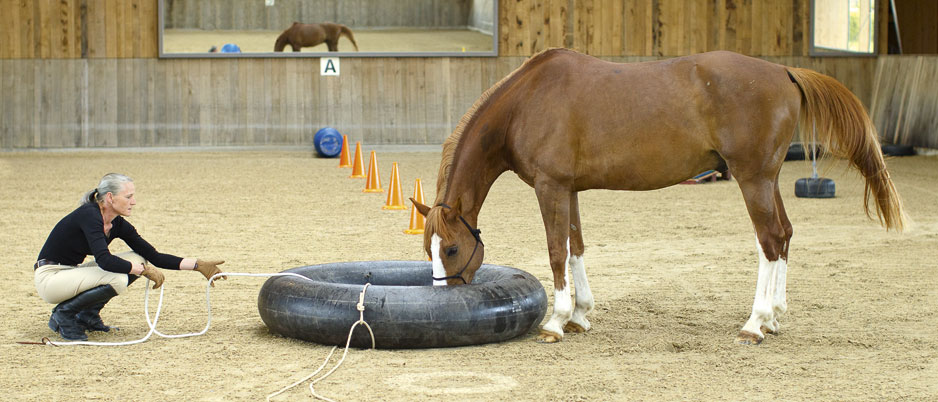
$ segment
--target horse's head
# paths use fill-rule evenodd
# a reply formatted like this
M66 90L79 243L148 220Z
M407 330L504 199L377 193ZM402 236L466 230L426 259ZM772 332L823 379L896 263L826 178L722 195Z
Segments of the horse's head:
M426 218L424 233L424 248L432 260L434 285L458 285L471 283L476 272L482 264L484 252L484 245L481 240L479 230L475 228L460 214L459 204L451 206L444 204L440 204L431 208L418 202L411 198L417 211Z

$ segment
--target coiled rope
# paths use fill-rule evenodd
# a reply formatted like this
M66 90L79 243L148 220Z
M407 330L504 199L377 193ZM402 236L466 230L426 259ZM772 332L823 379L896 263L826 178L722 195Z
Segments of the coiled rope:
M33 344L59 346L85 345L90 346L123 346L141 343L146 341L154 334L164 338L180 338L204 335L211 326L211 296L212 284L217 277L224 276L268 277L287 276L292 276L308 280L312 279L293 273L278 273L268 274L224 272L212 276L206 285L206 297L207 319L205 327L200 331L191 333L175 334L164 334L156 329L162 307L165 286L160 288L160 294L155 314L151 321L149 311L149 281L148 277L145 288L145 295L144 312L149 330L145 336L139 339L131 341L119 342L71 341L64 342L52 341L47 337L43 337L40 342L17 342L21 344ZM343 355L336 365L324 375L312 381L309 386L311 392L314 397L322 400L334 402L333 400L316 393L314 384L324 379L337 370L345 360L354 330L359 324L363 324L368 329L372 343L372 349L375 349L375 341L373 332L369 324L364 321L364 298L366 290L372 284L366 283L362 290L356 307L360 314L359 320L351 326ZM325 366L333 355L338 346L334 346L320 367L314 372L300 380L282 389L267 396L267 400L288 390L318 374Z

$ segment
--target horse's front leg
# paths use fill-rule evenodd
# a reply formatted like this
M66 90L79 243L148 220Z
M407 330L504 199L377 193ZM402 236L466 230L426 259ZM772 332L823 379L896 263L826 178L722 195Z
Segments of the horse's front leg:
M594 307L594 299L588 282L583 259L585 248L582 237L582 230L579 216L577 192L572 192L570 198L569 227L570 231L568 244L569 256L567 266L573 277L575 292L575 308L571 319L563 328L564 332L579 333L588 331L591 326L586 316Z
M553 273L554 293L554 301L553 312L549 320L542 328L537 338L539 342L551 343L560 341L563 337L563 330L572 317L573 313L567 268L570 258L569 247L569 234L570 192L550 184L535 184L535 190L539 203L546 231L551 268Z

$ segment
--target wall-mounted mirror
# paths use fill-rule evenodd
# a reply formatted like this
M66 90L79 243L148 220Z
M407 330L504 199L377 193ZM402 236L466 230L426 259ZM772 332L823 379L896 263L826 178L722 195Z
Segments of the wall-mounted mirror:
M874 55L876 51L876 0L812 0L812 38L810 54L815 55Z
M160 58L226 57L372 57L497 56L497 0L159 0Z

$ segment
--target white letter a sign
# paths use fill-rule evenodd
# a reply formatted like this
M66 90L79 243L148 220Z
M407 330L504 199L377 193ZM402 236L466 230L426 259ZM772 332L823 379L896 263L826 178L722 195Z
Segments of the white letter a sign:
M320 58L320 71L322 76L340 76L340 63L339 58Z

